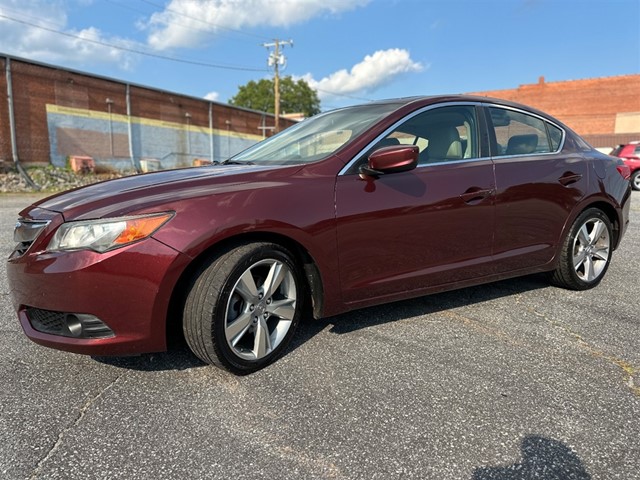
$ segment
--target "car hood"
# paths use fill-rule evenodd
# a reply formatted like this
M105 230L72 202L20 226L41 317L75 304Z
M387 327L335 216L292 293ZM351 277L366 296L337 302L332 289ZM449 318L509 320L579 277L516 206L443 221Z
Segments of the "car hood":
M166 205L186 199L220 192L251 184L251 188L258 188L271 185L278 180L300 169L300 166L291 167L275 166L231 165L227 166L213 166L189 168L136 175L107 181L60 193L37 202L25 212L35 207L55 212L61 213L67 221L72 220L91 219L124 215L129 213L146 211L158 205Z

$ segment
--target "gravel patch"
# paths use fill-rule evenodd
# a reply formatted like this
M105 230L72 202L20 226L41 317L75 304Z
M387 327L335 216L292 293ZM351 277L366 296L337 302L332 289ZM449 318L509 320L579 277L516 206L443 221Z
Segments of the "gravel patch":
M27 172L33 181L40 189L35 191L16 170L5 168L0 171L0 193L32 193L37 191L44 192L57 192L95 183L106 180L126 176L126 173L111 172L107 172L80 174L68 169L58 168L51 166L41 167L28 168Z

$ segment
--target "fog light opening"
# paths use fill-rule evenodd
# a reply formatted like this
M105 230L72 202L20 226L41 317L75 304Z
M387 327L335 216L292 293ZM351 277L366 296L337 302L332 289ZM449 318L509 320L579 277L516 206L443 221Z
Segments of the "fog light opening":
M66 327L71 337L80 338L82 335L83 328L82 321L75 314L67 314L65 318Z

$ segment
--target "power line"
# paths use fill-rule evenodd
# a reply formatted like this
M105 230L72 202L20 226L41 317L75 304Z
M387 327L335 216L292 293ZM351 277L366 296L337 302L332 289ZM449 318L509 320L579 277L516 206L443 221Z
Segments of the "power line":
M211 27L245 35L254 38L265 39L267 38L240 30L233 29L229 27L225 27L221 25L215 24L199 18L189 16L178 11L166 8L166 10L171 12L178 16L180 16L205 24L205 26L197 27L174 21L170 22L165 22L166 25L173 26L177 26L210 34L213 33ZM143 10L128 4L121 3L115 0L104 0L107 2L125 9L147 15L155 13L148 10ZM161 8L165 7L150 1L140 0L147 4ZM226 35L224 33L214 32L220 36ZM248 39L243 39L241 40L252 41Z
M118 2L114 0L106 0L106 2L128 10L144 14L144 15L148 15L150 13L149 11L134 7L129 4L126 4Z
M315 87L315 90L324 93L334 96L338 96L357 100L370 102L375 100L369 98L359 97L351 95L341 93L333 92L325 90Z
M167 7L149 0L138 0L144 3L160 8L179 16L205 24L213 27L219 29L221 29L240 34L263 40L267 40L269 38L259 35L250 33L245 31L224 26L207 21L200 18L190 16L184 13Z
M216 64L183 58L152 53L141 50L116 45L101 41L88 38L36 24L5 15L0 13L0 17L15 22L68 37L111 48L154 58L205 67L231 70L244 71L267 72L269 69L232 65ZM366 102L375 101L373 99L329 91L315 87L315 90L329 95L347 98ZM197 20L209 25L259 38L266 38L230 28L222 27L181 13L173 10L168 9L166 10L189 19ZM109 3L141 13L148 13L130 6L119 3L113 0L107 0ZM26 15L21 12L19 14L50 25L54 25L53 23L37 17ZM279 60L270 53L270 64L277 69ZM157 4L149 0L139 0L145 3L155 6L162 7L162 5ZM292 44L292 41L276 41L279 45ZM264 43L263 46L268 47L274 47L275 43Z
M36 21L56 27L60 27L60 28L64 27L64 23L61 24L47 20L29 14L24 11L15 9L2 5L0 11L8 11L18 15L22 17Z
M275 110L274 114L275 120L275 133L279 132L280 101L279 80L279 66L286 67L286 60L284 56L281 52L281 48L287 45L293 46L293 40L284 41L276 39L272 42L268 43L263 43L262 46L266 47L270 53L269 52L268 64L274 68L274 84ZM273 51L269 50L269 49L273 47Z
M66 32L61 31L18 19L0 13L0 17L11 21L72 38L78 39L87 42L119 50L165 60L211 68L215 68L231 70L263 72L268 71L267 69L232 65L216 64L205 62L174 57L146 52L142 50L120 46L97 40L84 37Z

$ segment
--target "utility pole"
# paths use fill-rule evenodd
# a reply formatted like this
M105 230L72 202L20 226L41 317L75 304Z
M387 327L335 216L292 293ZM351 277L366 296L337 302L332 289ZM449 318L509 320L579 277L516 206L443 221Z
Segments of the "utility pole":
M274 106L275 122L275 132L277 133L279 130L280 102L279 79L279 67L285 68L286 64L286 59L281 52L281 48L284 48L285 45L289 45L293 47L293 40L283 41L276 39L273 42L261 44L268 49L274 48L272 52L270 49L268 60L268 65L274 68L274 90L275 102Z

